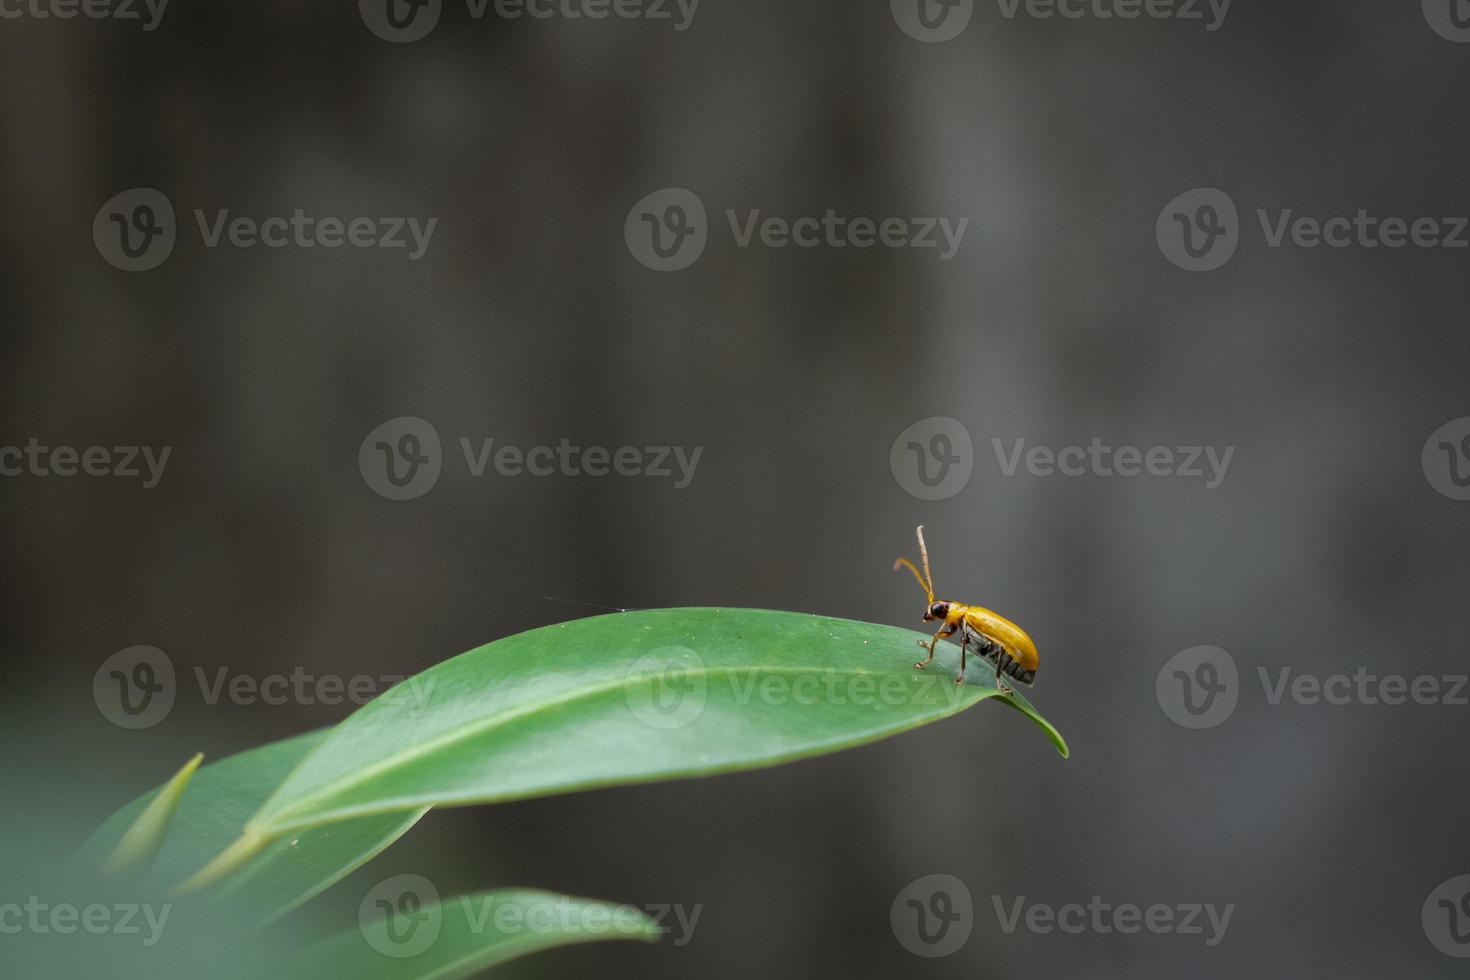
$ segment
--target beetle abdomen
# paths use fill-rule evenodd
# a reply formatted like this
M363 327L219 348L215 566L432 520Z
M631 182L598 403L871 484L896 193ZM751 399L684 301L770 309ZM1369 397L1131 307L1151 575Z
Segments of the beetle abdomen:
M1022 669L1018 662L1012 661L1001 671L1021 683L1031 685L1034 681L1036 672Z
M998 665L1001 654L1007 651L1001 642L980 632L966 622L964 628L964 635L970 644L990 663ZM1036 669L1024 669L1013 653L1001 672L1021 683L1032 684L1035 678Z

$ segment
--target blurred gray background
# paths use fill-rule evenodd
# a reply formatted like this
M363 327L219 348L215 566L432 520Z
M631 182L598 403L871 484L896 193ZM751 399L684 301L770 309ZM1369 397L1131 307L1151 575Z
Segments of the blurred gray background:
M767 771L431 814L405 841L317 902L350 925L363 890L395 870L428 874L444 893L518 883L642 904L704 906L690 943L570 948L526 962L520 976L1166 977L1460 975L1420 922L1430 891L1469 870L1466 706L1270 703L1256 673L1452 675L1466 672L1469 505L1438 492L1420 462L1431 432L1470 412L1463 293L1468 252L1445 248L1270 248L1255 212L1440 218L1470 213L1470 46L1440 36L1419 4L1236 2L1224 20L1041 18L980 2L962 33L941 44L911 38L886 3L703 0L687 30L649 19L510 19L447 1L434 31L410 44L381 40L350 5L174 3L153 31L115 20L0 20L0 282L4 288L0 444L172 446L162 481L22 475L0 479L7 672L3 705L13 766L57 769L76 786L84 824L160 781L197 747L215 757L342 719L349 706L207 704L187 680L165 722L137 732L112 726L91 698L98 664L135 643L164 649L181 672L403 674L519 630L619 607L722 605L794 609L921 628L922 597L889 566L926 524L940 593L997 608L1031 630L1043 657L1032 699L1072 742L1064 762L1020 715L989 705L875 746ZM418 262L393 249L205 248L192 214L287 215L437 217L431 248ZM470 476L458 438L519 445L703 446L692 484L644 478ZM959 255L942 262L934 249L737 246L723 213L969 218ZM1111 445L1235 447L1226 480L1003 474L991 443L1084 447L1094 436ZM1226 936L1004 933L992 902L1088 903L1234 903ZM158 188L177 210L178 243L159 268L130 274L103 261L91 232L104 201L133 187ZM442 476L429 494L399 502L374 493L357 466L364 436L400 415L427 419L444 440ZM1240 669L1239 705L1223 725L1190 731L1162 711L1154 681L1174 654L1205 643L1227 649ZM973 934L954 956L917 958L890 928L890 904L911 881L936 872L959 877L974 897ZM634 202L669 186L693 190L708 209L708 248L681 272L646 269L623 236ZM1238 250L1214 272L1178 269L1154 235L1164 205L1195 187L1221 188L1240 209ZM898 434L933 415L957 419L973 438L972 478L946 500L919 500L889 464Z

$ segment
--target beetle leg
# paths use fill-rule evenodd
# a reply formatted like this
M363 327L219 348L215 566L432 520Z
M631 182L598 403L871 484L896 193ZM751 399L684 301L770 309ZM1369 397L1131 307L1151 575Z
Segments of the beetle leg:
M1006 667L1011 663L1012 659L1008 653L1002 652L998 657L995 663L996 675L996 685L998 690L1004 694L1011 694L1012 690L1003 678L1003 673Z
M951 636L955 629L942 626L927 645L922 641L918 641L918 645L922 647L927 647L928 651L928 656L922 661L914 664L915 669L921 669L928 665L934 658L935 654L935 648L940 639Z
M969 634L965 633L962 638L961 649L961 668L959 676L955 680L955 684L960 685L964 683L964 679L966 667L967 648L969 641Z

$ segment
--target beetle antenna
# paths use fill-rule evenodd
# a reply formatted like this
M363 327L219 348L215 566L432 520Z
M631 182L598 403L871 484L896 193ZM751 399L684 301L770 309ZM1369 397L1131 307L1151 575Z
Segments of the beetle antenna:
M923 525L919 525L916 529L916 535L918 542L924 574L927 586L927 591L932 602L934 592L927 548L923 534Z
M926 594L931 605L933 601L933 594L932 589L927 586L917 568L912 561L906 558L899 558L895 562L893 567L895 571L902 567L908 568L913 574L920 587Z
M893 568L897 570L901 567L907 567L911 572L926 595L931 606L934 601L934 594L927 550L923 535L923 527L921 524L916 531L923 568L923 575L912 561L906 558L900 558L895 561Z

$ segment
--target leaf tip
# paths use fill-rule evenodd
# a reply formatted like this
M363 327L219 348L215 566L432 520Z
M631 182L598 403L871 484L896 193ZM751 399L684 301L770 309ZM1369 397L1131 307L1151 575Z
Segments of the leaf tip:
M103 871L109 874L123 874L143 871L152 863L162 846L189 781L204 758L203 753L195 753L159 791L124 833L103 864Z

